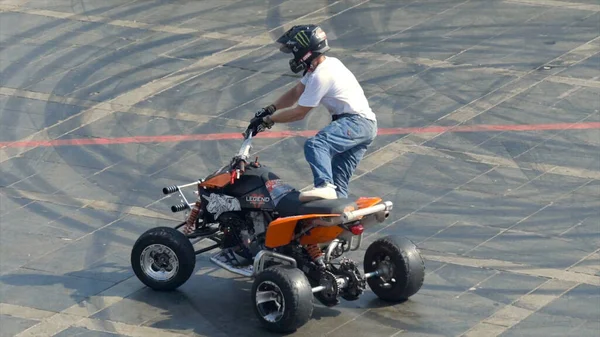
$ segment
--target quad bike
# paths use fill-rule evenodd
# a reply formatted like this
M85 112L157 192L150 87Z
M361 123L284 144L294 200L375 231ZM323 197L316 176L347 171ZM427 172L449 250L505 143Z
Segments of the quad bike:
M209 258L213 263L233 273L253 278L252 299L255 313L260 321L267 329L278 332L290 332L307 323L313 312L313 297L328 307L338 304L340 298L350 301L358 299L368 285L380 299L396 302L406 300L420 289L424 280L424 264L418 248L409 240L403 237L389 236L374 241L366 250L363 263L364 273L359 272L358 263L342 256L348 251L360 249L364 228L386 221L394 204L377 197L363 197L356 199L317 200L303 203L299 199L299 191L284 182L257 159L249 164L248 158L253 136L258 130L246 130L241 148L232 161L204 179L187 184L170 186L163 189L164 194L179 192L183 203L171 207L172 212L186 211L185 220L175 227L159 227L150 229L141 235L135 243L131 253L131 263L136 276L146 285L155 290L173 290L187 281L194 271L196 255L218 248L218 252ZM211 239L215 244L195 251L192 240ZM181 190L195 186L196 201L189 203Z

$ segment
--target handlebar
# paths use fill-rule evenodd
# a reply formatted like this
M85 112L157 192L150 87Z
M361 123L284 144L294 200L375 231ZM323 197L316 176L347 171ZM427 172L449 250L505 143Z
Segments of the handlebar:
M252 138L253 138L252 133L254 132L248 132L250 133L246 133L244 140L239 151L237 155L239 157L247 157L249 156L249 152L251 148Z
M254 131L247 129L243 134L244 140L236 156L233 157L229 167L231 171L239 170L241 172L245 171L245 167L249 157L250 151L252 147L252 140Z
M257 134L265 130L259 130L255 128L253 129L248 128L242 133L244 140L237 154L233 159L231 163L230 168L232 170L239 169L242 173L245 169L245 167L250 154L250 151L252 147L252 138Z

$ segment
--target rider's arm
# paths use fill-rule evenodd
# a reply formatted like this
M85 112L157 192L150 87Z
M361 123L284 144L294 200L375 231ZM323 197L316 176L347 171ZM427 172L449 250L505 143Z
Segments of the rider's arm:
M291 88L278 99L274 104L277 109L283 109L291 107L292 105L296 103L302 94L304 90L305 86L302 82L298 82L298 84Z
M276 123L285 123L292 122L304 119L305 117L312 108L313 107L305 107L298 104L296 107L288 109L278 111L271 116L265 117Z
M327 92L331 86L331 81L325 77L312 77L309 79L305 78L295 87L303 90L297 89L300 93L297 100L298 104L296 107L284 110L279 110L272 115L265 118L275 123L284 123L302 120L313 108L318 106L322 98Z

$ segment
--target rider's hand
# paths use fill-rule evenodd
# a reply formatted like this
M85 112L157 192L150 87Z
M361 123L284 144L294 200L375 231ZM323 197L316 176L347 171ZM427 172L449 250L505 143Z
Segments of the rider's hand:
M252 119L247 129L243 134L244 137L247 137L249 132L252 132L252 136L254 136L258 133L263 131L267 128L271 128L274 123L269 117L271 115L276 111L276 107L274 105L270 105L258 111Z
M272 115L276 110L276 109L275 105L270 105L266 107L261 109L255 114L255 118L260 118Z
M256 131L252 134L254 135L265 130L266 128L270 128L269 129L273 126L274 122L272 122L269 116L264 117L254 117L251 121L249 127L248 125L248 129Z

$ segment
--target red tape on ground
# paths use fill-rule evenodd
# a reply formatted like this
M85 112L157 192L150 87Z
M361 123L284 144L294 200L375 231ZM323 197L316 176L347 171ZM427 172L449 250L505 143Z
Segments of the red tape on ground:
M242 139L241 132L235 133L198 134L180 135L134 136L130 137L63 139L47 140L0 142L0 148L50 147L69 146L102 145L139 143L161 143L195 141L208 141L223 140ZM458 126L454 127L450 126L438 126L407 128L382 128L378 130L378 135L395 135L406 134L455 132L526 131L565 130L600 129L600 122L586 122L584 123L565 123L543 124L515 125L480 125ZM256 138L310 137L318 132L314 130L308 130L306 131L272 131L259 134Z

